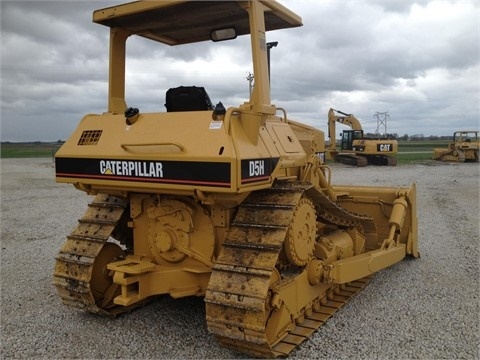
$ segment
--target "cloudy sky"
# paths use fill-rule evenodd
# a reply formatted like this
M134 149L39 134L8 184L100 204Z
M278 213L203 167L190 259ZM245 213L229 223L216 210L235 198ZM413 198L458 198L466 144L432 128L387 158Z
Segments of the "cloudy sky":
M351 0L303 1L281 0L282 3L302 17L304 27L268 32L266 41L278 41L278 46L271 51L272 103L286 109L290 118L310 124L326 131L328 109L332 107L353 114L360 119L366 132L374 132L377 126L374 113L388 113L387 132L400 134L451 135L454 130L480 129L480 7L478 1ZM93 10L118 4L123 1L1 1L1 141L54 141L67 138L84 114L105 112L107 104L108 54L108 28L91 22ZM172 47L133 37L128 42L126 105L148 112L164 111L165 92L168 88L183 85L205 86L214 104L221 100L226 106L238 106L248 98L249 85L246 78L252 69L248 36L226 43L209 43Z

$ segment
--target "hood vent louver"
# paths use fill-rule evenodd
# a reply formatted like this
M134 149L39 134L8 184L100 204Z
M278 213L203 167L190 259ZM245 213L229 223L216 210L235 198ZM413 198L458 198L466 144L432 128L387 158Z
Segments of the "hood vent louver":
M102 130L84 130L78 142L78 145L96 145L98 142L102 133Z

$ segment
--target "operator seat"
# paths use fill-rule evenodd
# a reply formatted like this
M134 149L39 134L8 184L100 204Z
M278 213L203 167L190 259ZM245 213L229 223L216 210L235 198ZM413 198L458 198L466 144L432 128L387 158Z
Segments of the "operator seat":
M171 88L166 92L166 99L165 106L168 112L191 111L213 110L213 105L204 87L188 86L179 86L181 87Z

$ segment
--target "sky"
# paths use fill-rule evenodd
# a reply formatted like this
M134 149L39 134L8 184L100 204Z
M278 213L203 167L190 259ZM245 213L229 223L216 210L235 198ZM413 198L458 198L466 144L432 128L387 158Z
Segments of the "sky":
M366 132L376 132L378 115L386 114L386 132L400 135L452 135L455 130L480 130L480 2L472 0L447 1L379 0L343 0L307 1L279 0L303 19L303 27L267 32L267 41L278 41L278 46L271 49L271 103L286 110L289 118L317 127L327 133L327 114L330 107L353 114L360 120ZM91 22L94 10L123 3L120 1L44 1L0 0L1 22L1 141L49 141L66 140L86 113L103 113L107 109L109 28ZM126 96L127 106L139 108L141 112L165 112L165 92L171 87L192 85L205 87L213 103L221 102L226 106L237 106L249 99L248 75L253 72L248 35L231 41L218 43L207 42L171 47L137 37L130 37L127 42L127 67ZM380 123L379 133L385 132L385 126ZM347 128L339 124L337 132Z

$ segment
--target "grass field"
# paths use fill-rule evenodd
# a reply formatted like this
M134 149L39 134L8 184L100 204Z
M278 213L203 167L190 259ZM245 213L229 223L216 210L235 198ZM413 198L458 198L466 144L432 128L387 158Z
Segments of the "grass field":
M403 164L428 160L432 160L433 148L447 148L449 141L443 140L436 141L399 141L399 148L397 156L397 164Z
M447 148L449 141L445 140L439 140L437 141L399 141L399 152L409 152L424 151L428 151L432 152L432 148Z
M62 144L58 143L34 142L16 143L5 142L1 144L1 158L28 158L49 157L53 157L55 153ZM401 164L427 160L431 160L432 156L432 149L438 147L443 148L447 147L448 141L440 140L442 141L410 141L406 142L402 141L399 142L399 153L397 156L398 163Z
M37 142L25 142L19 143L1 142L1 149L0 153L2 158L32 158L53 157L53 156L60 146L61 144L57 143Z

